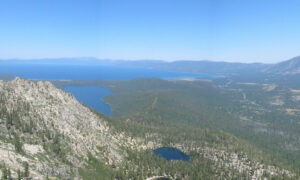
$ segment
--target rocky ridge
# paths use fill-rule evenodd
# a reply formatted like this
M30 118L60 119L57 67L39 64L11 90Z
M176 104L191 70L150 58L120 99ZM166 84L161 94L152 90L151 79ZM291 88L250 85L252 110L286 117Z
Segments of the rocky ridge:
M138 143L122 134L114 134L112 129L108 126L106 121L78 102L72 95L57 88L49 82L45 81L32 82L19 78L17 78L9 82L0 81L0 85L1 103L0 107L1 111L0 122L0 152L1 150L0 162L9 166L14 177L18 169L24 169L21 164L25 161L29 163L31 176L40 179L46 175L51 176L60 176L67 177L71 174L79 179L77 168L85 166L85 161L90 154L107 164L116 164L120 162L125 154L120 147L130 146ZM15 136L19 136L20 140L23 145L22 149L23 153L16 153L14 145L13 147Z

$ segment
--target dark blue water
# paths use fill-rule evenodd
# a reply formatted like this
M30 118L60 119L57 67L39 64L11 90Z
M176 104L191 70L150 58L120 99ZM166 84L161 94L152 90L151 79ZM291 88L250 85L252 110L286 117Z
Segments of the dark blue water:
M175 160L190 161L190 157L179 150L180 149L165 147L161 147L163 148L156 149L154 152L156 155L164 158L169 161L170 160Z
M183 73L179 72L173 72L161 70L148 69L144 68L126 67L115 66L93 65L83 65L49 64L38 64L18 63L0 62L0 74L4 73L7 74L13 74L20 77L28 79L54 80L94 80L98 79L105 80L128 80L136 78L187 78L191 77L198 78L214 78L214 75L204 74Z
M12 74L19 77L27 79L54 80L128 80L136 78L160 78L164 79L181 78L215 78L216 76L208 74L197 74L189 73L173 72L161 70L156 70L143 68L127 67L114 66L96 65L82 65L60 64L43 64L21 63L11 63L8 61L2 61L0 64L0 74ZM104 103L101 99L111 93L109 90L99 87L92 87L75 86L71 87L66 87L65 90L73 94L78 100L91 107L107 115L111 115L111 110L108 104Z
M111 110L110 106L106 103L102 101L102 98L112 93L112 91L108 90L108 89L97 86L69 86L64 88L65 91L73 94L77 100L87 105L88 105L94 109L108 116L112 115L111 114Z

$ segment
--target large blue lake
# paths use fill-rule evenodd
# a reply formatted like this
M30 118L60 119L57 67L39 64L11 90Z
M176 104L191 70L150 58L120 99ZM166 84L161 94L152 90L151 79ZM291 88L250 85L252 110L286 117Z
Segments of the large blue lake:
M177 72L173 72L161 70L157 70L144 68L112 66L102 65L81 65L59 64L44 64L22 63L11 63L8 61L2 61L0 64L0 74L12 74L19 77L27 79L52 80L128 80L136 78L160 78L164 79L181 78L214 78L214 75L206 74L198 74ZM101 87L79 86L73 86L67 87L64 90L71 93L81 102L93 108L98 111L103 113L107 115L111 115L111 110L109 105L102 101L102 98L112 93L110 90Z
M215 76L207 74L199 74L176 72L172 72L168 71L143 68L113 66L97 65L84 65L44 64L15 63L4 62L0 62L0 73L11 74L24 78L30 79L53 80L112 80L128 80L136 78L161 78L165 79L174 78L186 78L190 77L201 78L214 78Z

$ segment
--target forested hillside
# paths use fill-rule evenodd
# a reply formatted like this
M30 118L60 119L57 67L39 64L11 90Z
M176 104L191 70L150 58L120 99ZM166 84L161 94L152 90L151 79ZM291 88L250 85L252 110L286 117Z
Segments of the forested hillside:
M144 139L154 145L154 147L176 147L180 149L191 156L192 162L179 162L177 166L183 166L174 172L168 173L172 177L179 177L172 174L188 166L191 172L199 172L192 176L183 174L182 178L193 179L192 177L212 177L216 178L223 177L231 178L235 177L239 178L243 177L247 178L270 177L281 179L290 177L293 179L297 174L297 163L291 163L292 159L297 157L297 154L290 154L286 156L287 149L276 147L286 139L279 139L278 144L273 144L278 136L273 136L275 132L270 131L266 133L257 132L257 128L261 128L256 116L251 117L251 113L256 112L257 108L253 110L248 101L244 100L243 91L238 89L243 86L235 83L239 88L234 87L232 84L230 88L214 85L214 81L202 80L189 81L183 80L138 79L129 81L74 81L64 82L58 81L54 83L60 87L67 85L100 85L111 89L115 93L103 99L112 106L112 120L113 126L128 134L130 136ZM257 91L263 91L268 94L264 89L272 88L265 85L257 88ZM212 165L198 164L193 162L195 160L199 162L209 161L207 163ZM161 167L161 162L151 161L156 166ZM289 170L292 174L279 170L281 168ZM193 168L200 166L203 171L197 170ZM176 162L166 162L166 166ZM209 171L208 167L214 168ZM248 93L252 92L250 88ZM214 171L218 173L211 173Z
M262 150L269 157L272 162L280 162L287 166L297 169L300 164L294 159L299 159L300 155L298 150L300 145L297 139L300 135L298 130L299 126L299 115L298 110L300 107L298 95L296 90L274 84L244 83L233 82L229 87L215 86L212 82L198 81L194 82L182 81L166 81L152 79L154 80L135 80L127 83L113 84L110 88L114 90L115 94L107 97L106 101L110 103L113 109L112 115L119 118L129 119L133 121L151 126L155 125L169 128L173 127L180 128L192 127L207 128L213 130L220 130L232 134L240 139L246 141Z

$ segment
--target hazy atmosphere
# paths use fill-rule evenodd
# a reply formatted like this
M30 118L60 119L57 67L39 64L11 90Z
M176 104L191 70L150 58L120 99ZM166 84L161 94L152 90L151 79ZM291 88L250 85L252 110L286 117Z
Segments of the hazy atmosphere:
M247 0L243 1L235 0L190 0L186 1L176 0L153 0L149 1L127 0L47 0L43 1L37 0L1 0L0 5L0 59L18 58L23 59L72 57L94 57L104 59L121 59L132 60L151 59L171 61L178 60L201 60L273 63L289 59L300 54L299 41L300 26L298 22L300 18L299 1L295 0L282 1L278 0Z
M283 0L0 0L0 180L24 179L79 180L300 180L300 13L300 0Z

